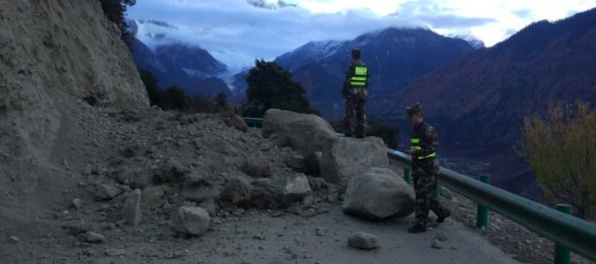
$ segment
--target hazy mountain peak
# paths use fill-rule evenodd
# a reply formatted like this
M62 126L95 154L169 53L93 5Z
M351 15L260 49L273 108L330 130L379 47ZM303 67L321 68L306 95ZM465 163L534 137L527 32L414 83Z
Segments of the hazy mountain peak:
M451 34L446 36L448 37L460 39L461 39L467 42L473 47L476 49L486 48L484 47L486 47L483 41L470 34Z

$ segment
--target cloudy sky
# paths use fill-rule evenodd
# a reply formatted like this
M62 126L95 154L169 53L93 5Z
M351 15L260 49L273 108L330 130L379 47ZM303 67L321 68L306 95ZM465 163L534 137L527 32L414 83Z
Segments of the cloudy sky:
M286 52L294 49L310 41L353 39L360 34L389 27L427 27L441 34L462 34L471 35L485 42L486 46L492 46L534 21L546 19L551 20L561 19L581 11L596 7L596 0L285 0L298 7L270 9L257 8L248 4L246 0L139 0L135 6L129 9L127 17L131 19L148 19L167 22L175 28L165 28L154 26L140 26L139 38L150 45L157 45L154 36L160 34L165 35L165 40L173 40L200 45L233 69L248 65L256 58L272 59ZM264 0L268 3L277 3L277 0Z

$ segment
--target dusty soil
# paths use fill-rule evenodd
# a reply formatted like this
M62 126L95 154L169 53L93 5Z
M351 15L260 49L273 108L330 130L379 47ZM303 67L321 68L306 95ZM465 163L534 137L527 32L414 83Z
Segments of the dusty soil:
M295 210L274 211L270 212L255 210L237 210L227 216L223 215L214 219L215 224L209 232L201 237L190 238L176 235L168 226L166 218L163 223L146 221L136 228L115 225L109 221L96 224L94 230L107 236L103 244L92 244L81 242L68 232L77 232L81 221L56 220L49 223L45 221L30 223L18 232L21 240L15 244L0 241L1 248L0 257L8 263L235 263L393 263L397 260L406 263L518 263L490 244L480 236L470 231L459 222L448 220L440 226L423 234L409 234L406 230L411 219L396 219L383 222L370 222L343 215L337 203L323 202L317 206L317 213L313 215L296 215ZM379 237L381 248L370 251L363 251L348 247L346 238L358 231L364 231ZM448 238L441 250L430 247L439 233L444 233ZM109 256L108 252L122 250L123 256Z

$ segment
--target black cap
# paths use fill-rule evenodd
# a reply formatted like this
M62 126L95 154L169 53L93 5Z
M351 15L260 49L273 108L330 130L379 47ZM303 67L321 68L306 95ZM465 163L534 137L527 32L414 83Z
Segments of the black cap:
M421 103L417 102L415 104L411 106L406 108L406 114L407 116L411 116L415 114L422 114Z
M359 58L361 55L361 50L358 48L353 48L352 51L352 56Z

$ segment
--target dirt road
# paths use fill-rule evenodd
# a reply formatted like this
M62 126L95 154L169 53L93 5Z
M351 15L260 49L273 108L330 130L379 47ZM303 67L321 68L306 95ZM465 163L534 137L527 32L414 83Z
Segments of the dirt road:
M4 263L123 263L201 263L205 264L234 263L301 263L318 264L347 263L351 264L382 263L459 263L518 263L476 233L472 232L460 223L449 219L439 227L422 234L409 234L406 230L411 218L392 220L380 223L360 220L343 214L337 204L328 204L330 212L311 217L307 217L286 213L279 215L258 211L237 212L227 217L215 218L213 229L203 237L190 239L175 236L174 232L167 228L141 224L137 229L118 228L100 231L107 237L104 243L93 245L78 243L74 237L66 235L63 231L33 226L21 230L21 234L32 234L21 238L17 243L11 243L6 240L0 241L0 256ZM348 247L347 238L359 230L379 237L381 248L370 251L363 251ZM444 233L449 239L443 243L444 248L436 249L431 246L439 233Z

